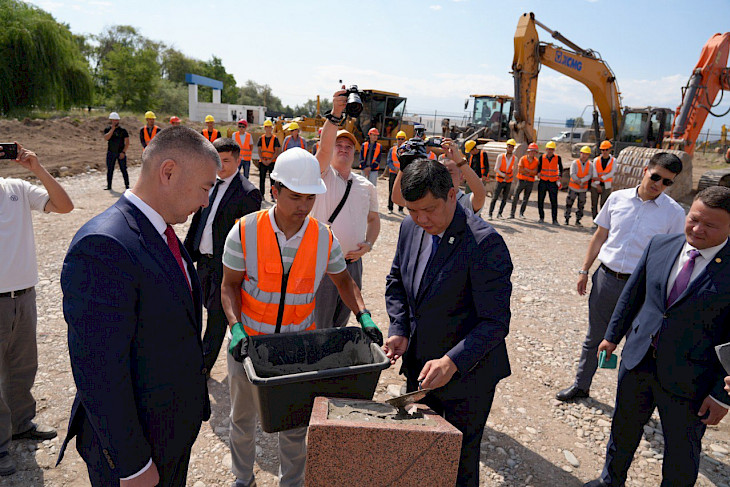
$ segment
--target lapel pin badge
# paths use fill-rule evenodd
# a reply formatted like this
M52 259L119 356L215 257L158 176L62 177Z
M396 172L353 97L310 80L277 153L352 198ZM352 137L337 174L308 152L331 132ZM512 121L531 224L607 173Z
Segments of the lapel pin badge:
M448 242L449 244L453 244L455 239L454 238L453 236L449 238Z
M717 263L721 263L722 261L722 259L718 257L718 258L715 259L716 264Z

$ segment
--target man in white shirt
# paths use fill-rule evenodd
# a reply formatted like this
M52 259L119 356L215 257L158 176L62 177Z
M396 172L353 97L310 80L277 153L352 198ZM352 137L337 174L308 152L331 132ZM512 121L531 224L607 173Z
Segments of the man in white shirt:
M67 213L73 209L73 203L63 188L45 169L39 162L35 153L24 148L16 143L17 151L16 163L32 172L42 184L43 188L31 184L24 180L0 178L0 253L3 257L3 263L0 267L0 476L12 475L17 469L7 450L11 439L30 439L38 441L54 438L57 434L53 428L33 423L36 412L36 403L31 393L38 364L36 337L37 315L35 285L39 282L31 211ZM6 156L0 149L0 158Z
M380 231L380 220L377 193L374 185L364 177L353 173L351 169L358 143L356 139L350 132L343 130L338 131L336 123L342 115L346 102L345 91L338 91L333 96L333 108L322 130L320 146L316 156L320 165L321 175L327 189L326 193L318 195L311 214L318 220L331 226L333 233L341 245L347 264L347 269L360 289L362 286L363 263L362 256L371 251ZM346 326L350 315L350 310L342 300L336 287L329 276L325 276L316 294L315 322L318 329Z
M579 275L577 290L580 295L585 295L589 271L597 257L602 263L592 276L592 286L589 299L589 327L583 346L574 384L556 394L556 398L565 401L588 396L591 383L598 365L596 353L623 288L634 269L650 239L657 234L668 234L682 232L685 211L672 199L663 193L682 169L682 163L677 156L667 153L661 153L653 156L644 171L643 179L638 187L613 192L595 220L598 227L590 242L582 268L578 271Z

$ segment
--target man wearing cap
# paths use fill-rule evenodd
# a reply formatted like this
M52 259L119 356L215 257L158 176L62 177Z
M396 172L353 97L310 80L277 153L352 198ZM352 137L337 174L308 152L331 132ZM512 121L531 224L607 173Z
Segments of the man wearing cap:
M520 194L524 191L524 196L522 204L520 208L520 218L525 219L524 215L534 183L538 168L538 161L537 157L538 145L533 142L528 145L527 154L520 159L517 172L518 184L512 202L510 218L515 218L516 209Z
M580 150L580 157L571 164L568 194L566 198L565 209L565 224L569 225L573 203L578 199L578 205L576 213L576 226L582 226L581 221L586 201L586 193L593 175L592 166L590 159L591 149L587 146L583 146Z
M513 153L516 143L515 139L509 139L506 143L506 152L497 156L495 163L495 177L497 182L490 206L489 213L489 218L492 219L495 206L500 194L502 194L502 200L498 214L498 218L502 218L502 213L506 204L512 182L516 156Z
M181 124L181 120L180 118L176 116L172 116L170 119L170 125L173 126L177 126Z
M599 204L599 199L601 209L605 204L612 190L612 183L615 170L615 160L611 153L612 144L607 140L603 140L599 146L601 155L595 158L592 165L593 175L590 189L591 197L592 216L595 221L598 214Z
M151 111L147 111L145 114L146 126L141 128L139 134L140 141L142 146L144 150L152 139L157 135L157 133L161 128L155 124L156 118L155 114Z
M299 126L297 122L291 122L286 129L290 131L290 134L286 136L282 145L282 153L292 148L297 147L307 150L306 141L300 137L300 133Z
M221 137L220 133L215 127L215 118L211 115L207 115L205 118L205 122L206 128L201 131L202 135L211 142L212 142Z
M396 136L397 145L393 146L389 151L387 157L387 164L389 175L388 211L392 214L394 206L392 196L394 183L400 169L400 165L397 154L397 150L405 141L407 137L406 133L403 131L399 131ZM400 213L404 213L404 207L399 205L398 207Z
M320 176L320 169L316 158L302 148L292 148L280 156L272 174L276 206L248 215L234 225L227 237L223 258L224 274L222 289L222 302L230 327L228 368L231 402L231 428L230 435L232 470L236 477L234 487L249 487L255 484L253 469L256 452L256 408L252 387L240 362L249 354L249 336L279 333L301 333L315 328L314 309L315 293L325 278L331 279L349 309L355 312L366 336L376 343L383 345L383 337L366 308L359 289L347 271L342 249L329 227L309 215L317 196L328 191ZM285 487L304 485L307 427L278 432L280 466L279 471L279 485Z
M556 144L554 141L549 141L546 145L546 153L539 158L538 172L540 179L538 186L538 199L537 203L540 223L544 223L544 202L546 193L549 195L550 201L553 225L559 225L558 220L558 207L557 198L563 167L561 157L555 154Z
M364 177L353 173L351 168L356 152L358 143L353 134L345 130L337 130L337 124L341 119L346 103L345 91L338 91L333 96L333 107L323 128L320 149L317 155L322 178L327 190L324 194L318 195L312 211L313 216L319 220L330 225L333 232L341 244L349 273L360 288L362 286L363 256L371 251L380 231L380 220L376 187ZM325 276L316 297L315 321L319 329L346 326L350 315L350 310L346 303L340 296L333 281Z
M281 146L277 137L273 135L273 124L271 120L266 120L263 125L264 133L258 140L257 144L259 153L259 190L263 200L265 195L265 185L267 173L269 174L269 179L271 179L270 174L274 167L274 164L281 150ZM270 199L273 201L273 192Z
M126 153L129 146L129 135L125 128L119 127L120 117L117 112L113 112L109 115L110 125L103 130L104 138L107 142L107 153L106 157L107 175L107 183L106 190L111 190L113 173L115 166L118 160L120 171L121 171L126 188L129 189L129 178L127 170L127 158Z
M252 136L247 131L248 122L244 119L238 120L238 131L233 134L233 138L240 147L240 155L239 172L242 168L245 179L249 177L253 147Z
M362 175L366 178L375 186L377 186L377 180L381 157L382 145L377 141L379 136L379 131L373 127L368 132L368 141L364 142L362 145L360 153L360 168L362 171Z

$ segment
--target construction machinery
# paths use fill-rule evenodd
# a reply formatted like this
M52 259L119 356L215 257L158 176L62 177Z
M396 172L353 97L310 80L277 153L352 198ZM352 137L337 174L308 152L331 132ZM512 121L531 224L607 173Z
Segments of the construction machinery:
M473 140L480 144L490 141L505 141L511 138L509 124L514 118L514 97L507 95L486 95L472 94L469 98L473 99L472 110L469 121L463 126L454 125L450 127L451 136L458 139L462 142ZM466 100L465 109L467 108L471 100Z

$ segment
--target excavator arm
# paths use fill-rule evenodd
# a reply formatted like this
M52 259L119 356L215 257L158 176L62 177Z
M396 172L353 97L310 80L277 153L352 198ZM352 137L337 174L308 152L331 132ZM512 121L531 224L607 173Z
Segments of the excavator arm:
M617 134L622 115L620 97L615 77L607 63L594 51L582 49L557 32L550 29L536 20L533 13L525 13L519 19L514 39L514 54L512 68L515 87L515 122L513 126L513 136L519 143L528 143L536 141L536 133L534 127L534 117L538 75L542 65L549 67L585 85L592 94L594 102L603 120L607 138L612 139ZM537 30L537 25L550 33L552 37L569 46L572 50L565 49L555 45L540 42Z

